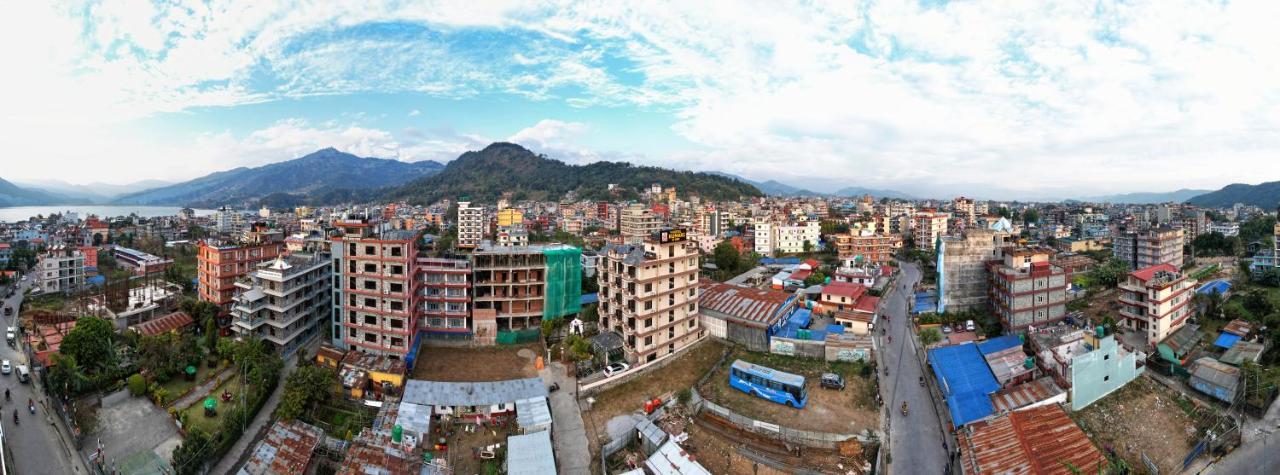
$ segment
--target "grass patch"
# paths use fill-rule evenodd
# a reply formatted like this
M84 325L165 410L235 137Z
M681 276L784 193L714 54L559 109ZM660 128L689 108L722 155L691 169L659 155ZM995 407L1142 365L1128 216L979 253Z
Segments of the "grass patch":
M238 378L232 378L211 391L207 396L217 400L217 410L214 416L206 416L203 406L205 397L201 399L181 411L185 414L185 427L193 427L200 428L210 434L216 434L221 431L224 417L240 404L240 390L242 385ZM230 392L233 396L230 401L224 402L221 397L224 390Z

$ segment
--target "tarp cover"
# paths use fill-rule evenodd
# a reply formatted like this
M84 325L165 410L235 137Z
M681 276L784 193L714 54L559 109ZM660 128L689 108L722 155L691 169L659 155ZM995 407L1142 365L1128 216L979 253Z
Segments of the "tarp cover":
M953 423L958 427L991 415L994 411L989 395L999 390L1000 386L978 349L977 344L968 343L929 350L928 358L933 367L935 375L946 399Z
M553 319L577 313L581 310L581 281L582 277L581 254L581 249L570 246L544 248L543 253L546 257L547 265L545 303L543 313L543 319Z
M1229 349L1237 343L1241 338L1239 335L1223 332L1218 337L1214 344L1218 347Z

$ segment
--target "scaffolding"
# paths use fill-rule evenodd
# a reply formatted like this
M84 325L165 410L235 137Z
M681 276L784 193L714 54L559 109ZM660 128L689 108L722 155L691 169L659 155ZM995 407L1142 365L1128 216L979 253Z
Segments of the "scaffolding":
M581 249L570 246L564 246L544 249L543 253L546 257L546 281L545 304L543 308L543 320L554 319L577 313L581 310L581 282L582 276Z

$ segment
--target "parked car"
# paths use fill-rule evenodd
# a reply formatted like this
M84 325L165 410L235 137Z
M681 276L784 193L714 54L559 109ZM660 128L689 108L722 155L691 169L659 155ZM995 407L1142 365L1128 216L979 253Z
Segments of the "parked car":
M843 390L845 387L845 380L841 375L834 373L825 373L821 376L820 383L821 387L830 389Z
M965 328L966 330L971 332L975 330L975 324L973 320L967 320L965 324Z
M25 383L29 382L30 378L30 374L29 369L26 365L18 365L16 368L18 378L21 383Z
M946 334L950 334L952 332L952 328L948 325L943 325L942 328L942 333Z
M625 363L614 363L606 367L603 371L606 377L612 377L613 375L621 373L626 371L629 369L629 365Z
M6 359L0 362L0 373L5 374L3 375L8 375L12 373L12 368L10 360Z

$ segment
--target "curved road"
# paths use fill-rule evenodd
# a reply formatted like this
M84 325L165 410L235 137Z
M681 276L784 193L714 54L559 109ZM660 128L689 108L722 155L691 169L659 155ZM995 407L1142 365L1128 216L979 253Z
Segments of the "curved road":
M915 351L908 322L908 307L909 291L903 291L903 285L909 290L920 280L921 273L914 263L900 262L901 275L895 289L881 306L882 318L888 316L887 329L892 341L882 340L879 360L890 368L887 378L881 366L881 392L890 416L890 473L917 474L944 473L946 462L946 452L943 448L943 434L933 399L928 387L919 385L923 365ZM903 401L910 406L907 417L900 414Z
M75 452L69 448L69 442L59 433L60 429L44 406L37 403L37 413L33 416L25 409L25 402L30 399L42 402L44 395L33 386L34 381L25 384L19 383L16 374L0 375L0 385L10 390L12 401L5 401L0 396L0 417L4 435L5 456L14 472L22 475L86 473ZM32 286L31 280L23 280L11 298L4 300L4 305L12 306L15 314L6 318L0 312L0 321L4 327L15 326L24 291ZM5 344L0 346L0 358L10 361L13 366L28 364L24 355L14 348ZM14 424L13 409L20 409L18 424Z

